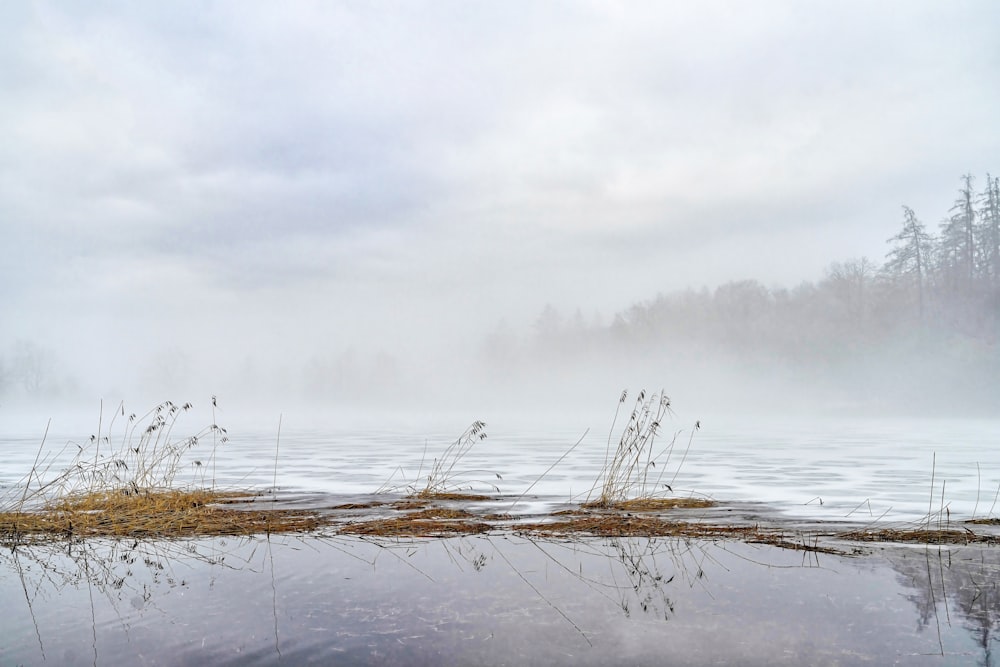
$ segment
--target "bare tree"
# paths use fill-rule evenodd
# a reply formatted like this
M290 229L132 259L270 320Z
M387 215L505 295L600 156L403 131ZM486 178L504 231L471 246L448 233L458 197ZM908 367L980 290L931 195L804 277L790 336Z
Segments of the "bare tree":
M868 302L868 293L878 269L877 264L866 257L849 260L843 263L835 262L828 268L827 278L836 296L844 305L847 316L854 330L859 332L863 332L869 307Z

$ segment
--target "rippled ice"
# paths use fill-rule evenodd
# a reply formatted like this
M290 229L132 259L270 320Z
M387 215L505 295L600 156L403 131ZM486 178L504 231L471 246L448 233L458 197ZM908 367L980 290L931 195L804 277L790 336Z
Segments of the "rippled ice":
M678 494L697 494L725 501L763 501L792 516L825 519L913 521L945 507L954 519L1000 513L1000 503L994 505L1000 485L1000 420L778 419L720 418L705 420L690 441L692 424L676 421L666 428L660 442L667 443L672 429L680 432L662 480ZM306 428L300 421L278 428L248 431L229 423L229 442L217 445L214 467L197 469L190 461L186 472L207 474L223 486L270 488L276 479L279 492L370 493L385 485L402 485L425 473L435 458L469 425L464 420L442 425L440 418L434 426L343 428ZM487 425L488 438L478 443L460 465L458 478L481 492L495 484L504 495L548 500L582 500L592 488L605 460L610 419L602 419L585 435L586 423L575 430L530 427L512 420ZM0 485L10 490L31 468L39 451L40 433L6 432L0 423ZM78 449L68 441L85 443L90 434L52 432L47 438L42 456L49 464L61 450L65 461ZM205 422L185 418L174 432L180 436L199 429ZM192 455L207 459L214 446L203 438Z

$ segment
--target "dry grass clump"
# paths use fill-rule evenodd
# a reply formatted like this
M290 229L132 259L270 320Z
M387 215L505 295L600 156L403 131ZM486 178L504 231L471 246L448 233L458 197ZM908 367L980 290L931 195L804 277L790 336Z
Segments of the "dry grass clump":
M980 534L967 529L961 531L957 530L917 528L911 529L887 528L875 528L849 532L838 535L841 539L866 542L891 542L929 544L1000 544L1000 536Z
M165 491L126 495L121 493L98 492L67 497L39 510L0 513L0 539L6 542L16 542L23 538L56 537L175 537L237 535L314 530L326 522L314 512L299 510L264 510L238 509L233 506L242 496L206 490L182 491Z
M639 536L646 537L670 536L708 538L727 537L743 539L762 535L760 528L756 526L721 526L681 521L670 521L653 516L631 515L612 513L600 513L598 514L579 514L555 521L520 524L516 526L519 531L535 534L548 535L562 535L585 534L596 536L609 537Z
M594 488L600 487L600 494L596 500L586 502L585 507L604 508L622 507L629 503L645 502L664 498L664 494L673 492L672 484L691 444L693 429L684 454L671 476L667 477L670 461L678 437L682 432L677 430L666 444L658 446L657 441L664 419L671 414L669 397L662 393L647 396L645 391L640 391L627 423L620 437L616 449L612 453L610 433L604 466ZM627 392L622 392L611 428L612 434L620 411L627 398ZM695 430L701 426L696 422Z
M647 498L635 498L614 503L613 508L626 511L648 512L653 511L664 511L674 509L697 509L710 508L716 506L715 502L706 498L684 497L658 498L645 497Z
M348 503L340 504L330 507L331 510L345 510L368 509L374 509L385 505L385 503L377 501L372 502L356 503Z
M429 537L462 534L475 534L487 532L492 528L483 517L478 517L465 509L444 507L428 507L403 512L401 516L349 523L340 527L339 532L347 534L388 537Z
M615 538L620 537L674 537L678 538L739 540L752 544L760 544L793 550L843 555L844 551L821 544L818 536L800 535L797 540L791 539L785 532L763 528L759 526L713 525L683 521L669 521L657 517L602 513L594 514L576 513L558 521L521 524L515 527L522 533L550 537L569 537L580 535Z
M425 498L437 498L461 495L463 490L469 489L475 483L487 484L499 494L499 489L491 483L467 479L468 474L481 474L482 471L461 471L456 467L476 443L486 439L485 423L477 420L457 439L447 447L440 457L435 459L431 469L426 478L426 486L415 493L416 497Z
M249 492L219 492L208 489L174 490L165 489L161 491L149 491L138 494L117 492L98 491L80 495L73 495L59 499L43 509L50 512L64 513L83 512L108 512L108 513L145 511L152 512L157 510L167 512L182 511L206 506L212 504L222 505L244 502L257 496Z
M7 543L70 536L144 536L169 537L231 535L312 530L324 522L313 512L297 510L258 510L233 507L233 503L249 501L255 494L215 490L214 479L207 478L218 445L227 443L226 430L213 423L194 435L177 439L172 434L180 416L192 408L190 403L179 405L167 401L138 418L134 413L126 419L123 403L115 412L104 433L100 421L97 433L84 445L69 443L77 449L68 466L60 472L52 471L60 455L43 458L44 438L32 470L13 496L0 503L0 539ZM203 459L188 456L200 442L210 439L212 448ZM118 430L115 423L125 420Z
M849 553L842 550L820 544L818 537L814 537L812 543L803 537L800 541L792 541L779 534L766 534L754 538L745 540L751 544L761 544L790 550L829 554L834 555L846 555ZM854 550L854 555L861 552L858 550Z
M482 494L455 492L431 492L421 491L415 497L420 499L434 501L470 501L472 502L490 500L492 496Z
M139 418L133 412L118 429L115 424L126 417L123 403L115 410L106 431L102 433L103 413L99 422L97 434L91 435L88 444L70 443L54 456L43 456L44 437L32 469L19 490L19 497L0 503L0 509L7 511L20 511L26 508L53 507L57 500L71 497L84 498L90 495L139 495L177 489L181 481L193 488L214 486L214 480L207 477L217 446L228 441L226 430L214 423L191 436L176 438L173 433L180 416L193 408L191 403L179 405L167 400ZM186 455L206 439L211 439L212 448L203 459ZM54 467L67 448L76 447L76 452L66 467L59 472L53 472Z
M474 518L474 515L468 511L463 509L439 507L432 507L422 510L409 512L406 517L411 520L438 520L443 519L454 520L458 519L463 520Z
M486 500L491 496L472 492L475 487L489 488L493 492L499 494L501 490L491 481L484 480L480 476L489 475L498 479L503 479L499 473L487 471L462 469L458 466L475 444L487 438L484 422L478 420L473 423L435 459L426 475L423 474L424 460L421 461L415 480L394 485L387 481L376 493L402 492L412 498L428 500Z
M492 513L481 514L460 508L419 503L408 505L403 502L392 505L401 511L399 516L339 524L338 533L379 537L436 537L466 534L480 534L496 529L505 530L509 528L506 523L515 520L512 515Z

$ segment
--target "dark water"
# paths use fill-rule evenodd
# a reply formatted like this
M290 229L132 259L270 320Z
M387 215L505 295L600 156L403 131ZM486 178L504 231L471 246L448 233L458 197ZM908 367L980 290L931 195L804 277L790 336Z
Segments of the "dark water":
M511 534L411 541L371 541L350 537L283 537L153 542L93 540L0 551L0 598L3 602L0 664L103 665L275 664L402 665L710 665L889 665L991 664L1000 615L1000 553L990 549L890 547L851 557L806 553L741 543L639 538L615 539L532 540Z

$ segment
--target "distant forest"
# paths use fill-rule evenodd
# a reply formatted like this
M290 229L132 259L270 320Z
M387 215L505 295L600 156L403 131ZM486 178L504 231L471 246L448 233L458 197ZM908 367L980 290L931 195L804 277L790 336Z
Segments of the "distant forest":
M1000 334L1000 179L987 175L980 190L973 175L962 176L957 197L936 229L929 228L912 208L904 205L882 262L865 257L831 263L818 283L806 282L791 288L766 286L753 279L731 282L715 287L663 293L618 312L610 322L588 321L579 310L568 316L548 305L538 318L532 333L520 339L501 327L486 341L484 352L498 367L521 360L533 363L573 363L617 353L619 359L661 360L699 355L706 364L721 357L744 368L762 371L776 366L812 370L810 377L834 376L851 381L853 393L895 392L905 401L915 393L962 389L954 399L1000 408L1000 356L997 345Z
M795 404L819 406L822 410L859 409L876 413L1000 415L1000 179L987 175L979 188L973 175L962 176L955 201L940 205L945 217L931 226L905 204L896 220L885 220L886 252L880 260L863 257L830 263L820 280L791 287L768 287L753 279L666 293L633 304L609 318L546 306L526 332L500 325L482 341L477 358L399 359L389 350L317 350L298 371L287 372L283 358L271 369L263 358L257 371L249 359L244 370L213 378L213 384L249 391L259 386L284 394L298 392L313 399L351 401L366 395L388 396L400 402L414 396L455 400L430 391L434 382L478 405L487 402L486 391L541 405L557 399L574 403L588 391L611 401L622 388L664 388L692 406L772 408L788 412ZM82 390L50 350L20 339L0 352L0 397L73 396ZM136 375L142 388L177 390L163 378L184 375L184 359L176 354L151 359L151 371Z

